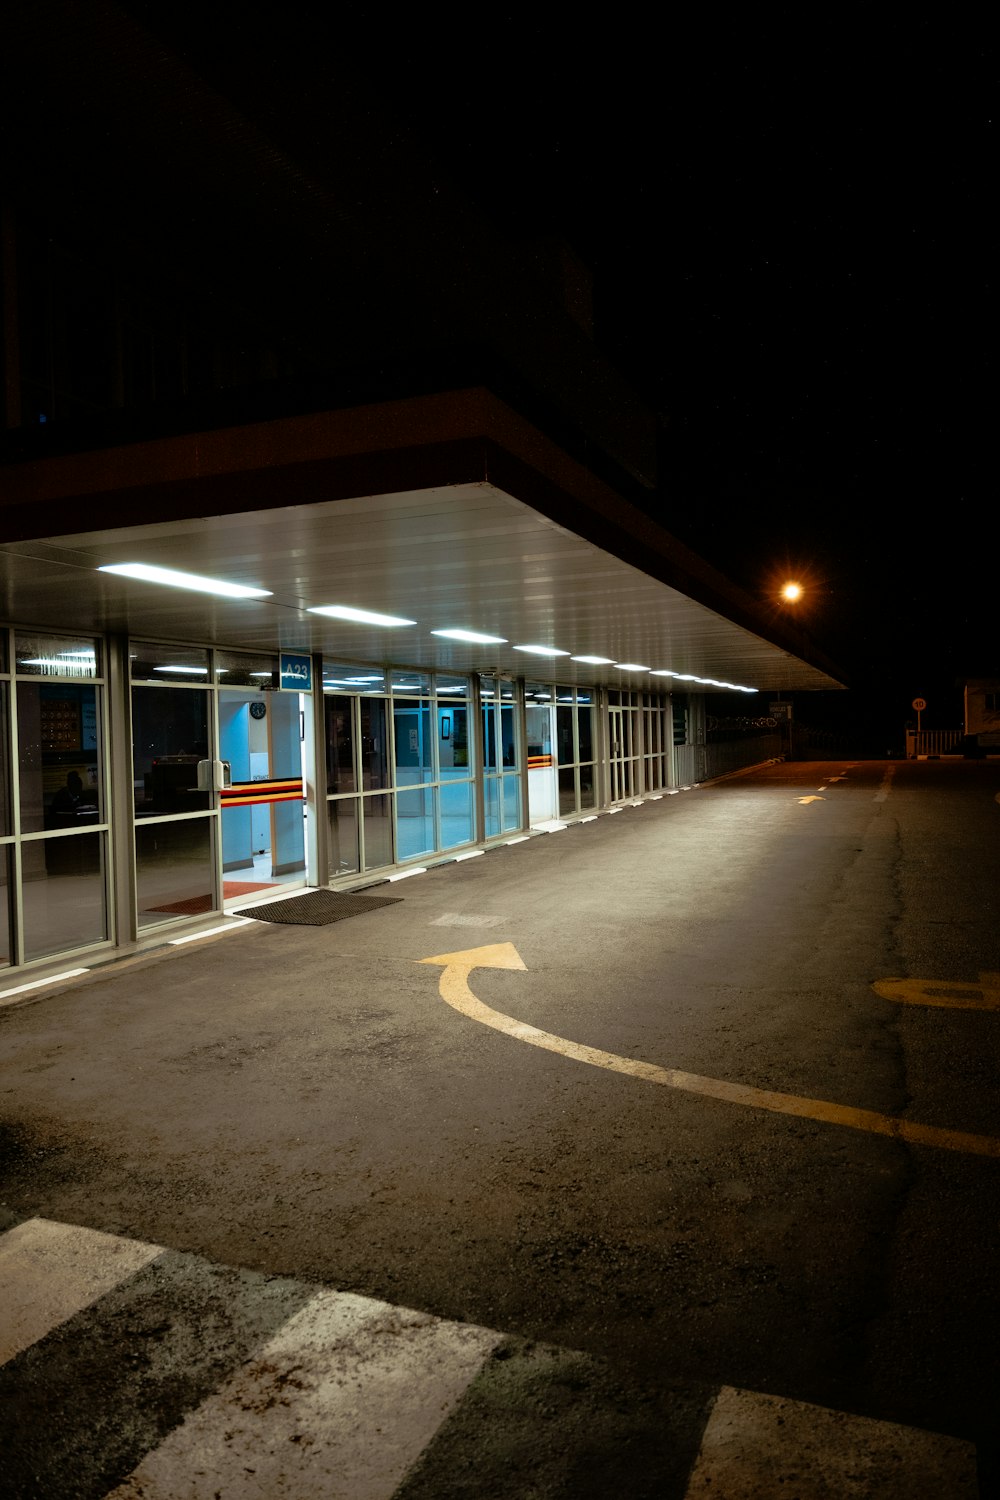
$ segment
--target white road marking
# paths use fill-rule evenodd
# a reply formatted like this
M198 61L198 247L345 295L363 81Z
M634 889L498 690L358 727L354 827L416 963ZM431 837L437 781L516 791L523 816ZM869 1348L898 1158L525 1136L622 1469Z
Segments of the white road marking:
M0 1236L0 1284L4 1288L0 1306L0 1364L6 1362L164 1253L162 1247L122 1238L85 1228L36 1218L26 1221Z
M477 1326L456 1324L347 1293L320 1291L245 1365L162 1442L105 1500L388 1500L503 1336Z
M974 1446L953 1437L749 1391L724 1386L713 1404L684 1500L772 1500L781 1493L799 1500L867 1500L913 1500L914 1496L947 1496L949 1500L976 1500L979 1494Z
M56 975L23 984L0 993L0 1005L6 1004L12 1001L17 997L27 992L74 978L90 972L88 968L75 968Z

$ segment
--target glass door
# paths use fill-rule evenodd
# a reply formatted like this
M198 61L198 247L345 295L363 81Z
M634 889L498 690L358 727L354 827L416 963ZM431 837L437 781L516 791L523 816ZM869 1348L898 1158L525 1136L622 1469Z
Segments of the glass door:
M228 905L284 887L302 885L306 875L303 757L303 706L301 694L278 690L277 662L269 657L254 659L219 652L217 665L218 691L219 756L227 772L220 792L223 900Z
M634 788L632 745L632 710L612 705L609 709L609 743L610 799L612 803L624 801L632 797Z
M208 651L204 648L167 646L157 643L130 642L133 799L134 806L137 913L139 931L185 916L195 916L220 909L217 872L215 795L204 771L211 763L214 714Z

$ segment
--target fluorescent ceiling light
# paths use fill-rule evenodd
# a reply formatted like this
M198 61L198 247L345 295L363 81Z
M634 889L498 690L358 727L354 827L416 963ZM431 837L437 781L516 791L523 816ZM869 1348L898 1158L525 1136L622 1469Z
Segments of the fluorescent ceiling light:
M240 598L256 598L269 597L272 591L139 563L129 563L116 565L102 565L97 570L144 581L223 597Z
M649 671L650 669L646 666L634 663L625 662L615 664L617 670L628 671Z
M571 659L576 662L595 665L604 664L613 664L613 658L596 655L575 655Z
M309 607L308 612L353 622L391 628L416 625L416 621L406 618L391 616L348 606L330 605L330 606Z
M433 630L429 633L435 636L471 643L484 644L505 644L507 639L491 635L458 628L443 629Z
M568 656L570 652L563 650L542 645L530 644L525 645L515 645L512 649L528 653L546 657L555 657Z
M677 674L671 670L665 669L656 669L651 672L651 675L663 676L668 677L672 677Z
M201 667L186 665L178 665L162 665L154 667L154 671L186 674L195 675L207 675L208 670L207 667Z

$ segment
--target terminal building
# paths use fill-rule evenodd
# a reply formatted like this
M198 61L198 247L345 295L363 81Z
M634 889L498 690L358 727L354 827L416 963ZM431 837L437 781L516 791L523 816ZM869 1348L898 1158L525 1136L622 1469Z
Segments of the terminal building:
M282 53L231 58L182 34L148 30L144 6L14 6L0 66L3 128L2 276L4 377L0 455L0 961L14 986L59 964L96 962L297 887L360 887L696 782L761 758L771 739L711 736L712 723L766 724L776 696L844 687L843 676L798 629L774 618L664 529L671 502L657 482L659 425L601 349L586 271L563 245L526 236L459 188L365 96L345 56L296 75Z

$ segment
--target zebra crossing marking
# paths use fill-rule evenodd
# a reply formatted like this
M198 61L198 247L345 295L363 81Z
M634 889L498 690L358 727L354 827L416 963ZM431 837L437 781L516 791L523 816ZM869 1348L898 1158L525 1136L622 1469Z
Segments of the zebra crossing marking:
M3 1287L3 1308L0 1317L0 1365L14 1357L162 1254L163 1248L81 1227L37 1218L26 1221L0 1236L0 1283Z
M913 1496L930 1495L954 1500L976 1500L979 1494L975 1446L952 1437L751 1391L722 1387L712 1406L684 1500L770 1500L783 1493L801 1500L871 1500L913 1500Z
M36 1217L0 1233L0 1374L9 1427L3 1432L5 1496L49 1494L72 1472L75 1493L96 1500L321 1500L424 1500L439 1494L442 1475L474 1476L496 1500L513 1500L536 1473L621 1461L616 1422L643 1474L672 1469L687 1500L770 1500L780 1490L803 1500L909 1499L919 1492L966 1500L978 1497L975 1445L950 1436L738 1388L701 1388L651 1400L643 1388L622 1399L595 1358L320 1286L216 1265L196 1255ZM39 1397L61 1415L55 1428L16 1415L38 1412ZM540 1432L538 1415L558 1410L555 1432ZM558 1408L559 1379L573 1398Z
M478 1327L451 1323L348 1293L319 1292L250 1360L167 1436L107 1498L114 1500L280 1500L389 1500L503 1336Z

